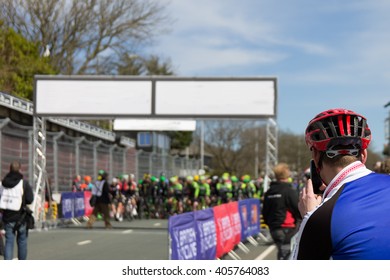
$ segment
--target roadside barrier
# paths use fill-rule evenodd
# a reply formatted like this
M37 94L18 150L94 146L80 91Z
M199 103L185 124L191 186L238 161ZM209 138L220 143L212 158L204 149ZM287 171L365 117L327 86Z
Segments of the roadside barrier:
M91 196L91 192L63 192L61 195L61 218L67 220L71 220L75 224L80 224L78 219L83 217L88 216L92 213L92 208L89 203L89 199Z
M227 254L236 260L240 257L233 251L237 246L248 254L249 250L242 242L249 240L254 246L257 244L256 240L252 237L260 233L260 199L246 199L221 205L208 209L184 213L170 217L168 222L170 254L169 258L172 260L209 260L218 259Z

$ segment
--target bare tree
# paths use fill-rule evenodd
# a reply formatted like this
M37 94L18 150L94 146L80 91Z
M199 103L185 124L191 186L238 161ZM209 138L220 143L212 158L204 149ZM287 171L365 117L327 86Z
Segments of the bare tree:
M1 20L28 39L34 42L40 42L42 53L45 48L50 50L50 62L60 74L77 74L100 73L110 74L110 71L114 71L118 62L124 53L133 53L136 48L143 44L152 43L154 38L166 30L163 26L168 26L169 20L163 6L152 0L1 0Z
M248 160L242 152L244 140L241 136L251 125L252 122L248 121L227 120L225 121L211 121L206 123L205 150L212 155L214 168L217 173L228 172L238 173L243 171L243 166Z
M264 173L266 168L266 139L267 137L266 132L266 128L265 124L260 126L255 124L255 125L246 129L240 136L242 145L240 152L246 160L246 161L242 163L241 170L241 174L249 174L253 176L260 175Z

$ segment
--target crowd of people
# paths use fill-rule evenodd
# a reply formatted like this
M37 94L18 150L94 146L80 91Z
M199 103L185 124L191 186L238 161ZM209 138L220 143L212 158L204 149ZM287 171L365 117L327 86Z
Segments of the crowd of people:
M105 171L100 170L104 176L108 186L109 208L109 217L119 221L123 221L123 219L146 218L167 218L172 215L178 214L190 211L198 210L229 202L247 198L261 198L263 194L263 182L262 178L252 179L250 175L245 175L238 177L225 172L220 176L197 175L191 176L173 176L169 178L162 172L158 177L150 174L145 174L140 180L136 181L134 174L120 174L109 179ZM84 176L83 181L81 175L76 175L72 183L71 191L90 191L94 193L97 183L92 183L91 176Z

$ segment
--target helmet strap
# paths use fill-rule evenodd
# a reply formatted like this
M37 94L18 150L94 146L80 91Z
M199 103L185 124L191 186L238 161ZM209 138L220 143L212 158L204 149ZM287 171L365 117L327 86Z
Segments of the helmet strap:
M335 146L331 146L328 150L324 151L328 158L332 158L331 159L339 155L350 155L359 158L360 153L360 149L355 145L353 145L353 148L334 149Z

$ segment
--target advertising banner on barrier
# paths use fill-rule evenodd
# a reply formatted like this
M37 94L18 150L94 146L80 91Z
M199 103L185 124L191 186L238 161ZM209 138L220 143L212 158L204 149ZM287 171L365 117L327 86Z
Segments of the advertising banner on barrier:
M240 200L238 203L239 212L241 221L241 241L243 241L247 239L250 235L250 223L251 219L250 216L250 212L249 199L244 199L246 200Z
M216 228L214 218L214 214L213 209L204 209L206 210L195 211L196 230L197 244L197 260L212 260L216 259L216 247L217 243Z
M260 201L257 199L247 199L236 202L233 202L213 207L208 209L185 213L169 217L168 226L170 241L170 259L175 260L184 260L188 259L205 260L210 260L219 258L228 253L241 241L260 233Z
M93 194L89 191L85 191L84 193L83 191L84 197L84 210L85 208L84 214L85 216L89 216L91 215L93 211L93 207L91 207L89 202L92 195Z
M76 218L84 216L85 213L84 192L74 192L74 217Z
M226 208L229 214L230 221L233 232L233 239L234 245L236 245L240 243L241 239L241 222L238 205L239 205L237 201L233 202L231 202L227 204L226 203Z
M61 197L62 213L62 218L69 219L73 218L74 216L74 212L73 214L74 209L74 205L73 207L74 201L74 196L72 192L64 192L66 193L62 193Z
M234 242L235 240L234 231L232 227L228 210L225 204L221 204L213 208L216 227L217 243L216 253L216 257L218 258L231 251L235 246Z
M254 199L248 199L249 213L250 213L249 218L250 216L249 223L249 228L248 232L249 236L253 236L259 233L260 231L260 200L258 199L252 198Z
M170 259L175 260L197 260L197 245L196 230L194 216L194 212L189 212L170 217L168 223L170 242L170 246L171 250L170 255Z
M251 236L257 235L260 231L260 199L248 199L242 200L238 202L239 206L238 205L239 210L242 227L241 228L241 239L242 241L246 239Z

